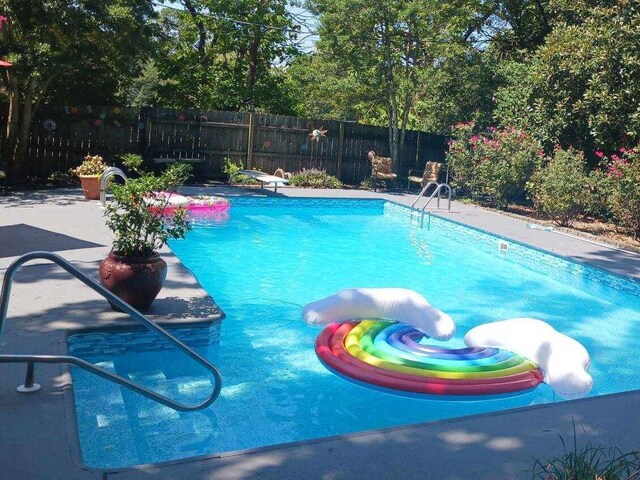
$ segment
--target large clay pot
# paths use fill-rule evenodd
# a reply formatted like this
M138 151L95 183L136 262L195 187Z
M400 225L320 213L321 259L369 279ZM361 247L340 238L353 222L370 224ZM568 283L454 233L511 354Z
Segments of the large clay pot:
M100 283L110 291L138 310L144 310L148 309L162 288L167 272L167 263L157 254L147 257L130 257L118 255L112 251L107 258L102 261L99 268Z
M84 195L86 199L91 200L96 200L100 199L100 192L101 176L79 176Z

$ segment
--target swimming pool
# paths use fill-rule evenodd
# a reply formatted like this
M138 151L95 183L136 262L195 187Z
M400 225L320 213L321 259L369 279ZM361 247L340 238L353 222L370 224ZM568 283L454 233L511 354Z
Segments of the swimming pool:
M459 333L445 345L458 347L466 330L481 323L518 316L530 316L546 320L558 330L581 341L592 355L593 395L640 389L634 356L640 345L640 284L511 242L506 256L498 252L498 238L436 217L418 218L407 209L389 202L368 200L248 199L234 199L228 220L198 223L185 240L172 242L171 248L228 315L219 326L177 329L174 333L213 361L223 373L224 385L220 398L208 410L191 413L176 412L79 370L72 370L81 450L87 466L110 468L149 463L467 415L561 400L545 385L516 396L493 397L477 400L398 395L357 384L328 371L317 359L313 345L319 330L306 326L300 317L301 305L349 287L401 287L414 289L455 319ZM126 333L81 334L70 338L70 352L187 403L203 399L212 387L204 370L150 334Z

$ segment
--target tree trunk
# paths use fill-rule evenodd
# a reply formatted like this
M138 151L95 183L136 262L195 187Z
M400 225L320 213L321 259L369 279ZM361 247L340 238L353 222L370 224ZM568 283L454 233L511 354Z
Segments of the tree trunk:
M257 79L257 69L259 58L258 60L259 49L261 41L261 32L257 31L249 46L248 55L247 84L247 95L245 99L245 105L248 111L253 111L255 107L255 97L254 90Z
M19 123L20 117L18 80L11 70L7 68L6 75L7 96L9 101L7 124L6 124L4 148L3 157L3 161L7 163L7 183L12 184L16 182L13 172L14 160L14 156L18 139Z

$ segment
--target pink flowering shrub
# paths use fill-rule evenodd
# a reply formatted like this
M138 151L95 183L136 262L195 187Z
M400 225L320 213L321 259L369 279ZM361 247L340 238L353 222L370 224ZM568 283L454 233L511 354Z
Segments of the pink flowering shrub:
M541 145L527 133L511 127L499 129L492 128L483 133L474 133L474 123L454 124L447 159L454 176L454 186L467 193L489 196L494 199L498 208L505 208L516 199L524 196L526 184L536 170L541 161Z
M583 152L571 148L565 149L556 146L552 156L545 159L545 165L537 171L527 185L527 189L531 196L537 209L560 226L570 226L579 214L590 207L593 200L590 184L590 177L586 172L586 163Z
M633 149L620 149L620 155L614 154L608 156L602 155L604 170L603 174L607 206L617 224L630 230L636 239L640 238L640 146Z

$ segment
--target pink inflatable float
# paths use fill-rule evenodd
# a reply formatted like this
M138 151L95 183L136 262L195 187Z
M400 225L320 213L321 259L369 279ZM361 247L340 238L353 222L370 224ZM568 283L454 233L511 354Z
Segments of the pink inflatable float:
M189 197L169 192L156 192L152 198L147 199L150 210L157 213L162 213L169 214L179 208L185 208L189 214L195 215L227 212L230 207L230 202L226 199L222 197L206 195L192 196Z

